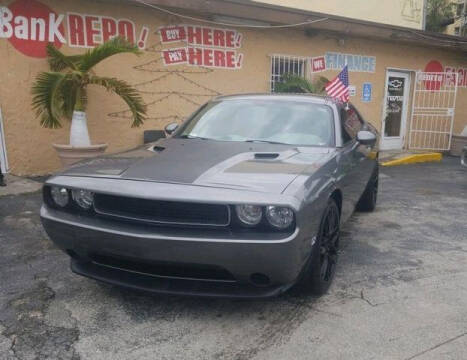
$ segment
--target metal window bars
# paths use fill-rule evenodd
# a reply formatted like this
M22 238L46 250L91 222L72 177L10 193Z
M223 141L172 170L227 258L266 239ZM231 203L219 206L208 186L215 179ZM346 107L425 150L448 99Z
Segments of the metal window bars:
M275 84L281 81L282 76L287 73L304 77L306 76L306 70L309 59L308 57L297 56L289 55L275 54L270 55L271 61L271 68L270 89L271 93L275 91Z
M458 84L458 74L454 72L448 72L444 73L436 72L416 72L412 103L412 110L408 145L409 149L418 150L431 150L444 151L450 149L452 135Z

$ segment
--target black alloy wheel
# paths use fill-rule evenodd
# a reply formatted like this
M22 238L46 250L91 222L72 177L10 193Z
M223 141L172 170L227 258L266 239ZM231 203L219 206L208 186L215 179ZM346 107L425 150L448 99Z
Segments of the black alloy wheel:
M321 230L320 251L320 262L321 266L320 271L320 279L324 282L329 282L333 277L337 263L340 228L339 219L339 215L337 206L328 206L328 212L324 220L324 223Z
M316 295L322 295L327 292L333 280L337 264L340 232L340 214L339 209L334 199L330 198L322 218L320 228L313 246L311 250L311 254L298 285L301 289Z

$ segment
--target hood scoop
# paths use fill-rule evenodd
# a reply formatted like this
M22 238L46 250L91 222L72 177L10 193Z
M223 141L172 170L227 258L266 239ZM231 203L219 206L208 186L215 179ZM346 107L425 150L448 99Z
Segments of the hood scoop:
M277 153L255 153L254 156L255 159L268 160L275 159L279 157L279 154Z

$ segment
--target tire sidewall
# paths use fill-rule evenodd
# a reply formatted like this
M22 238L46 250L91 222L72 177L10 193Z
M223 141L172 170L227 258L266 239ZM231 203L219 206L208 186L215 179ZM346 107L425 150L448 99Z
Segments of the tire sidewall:
M340 230L340 216L338 207L334 199L330 198L322 217L318 234L311 250L311 254L307 265L305 271L303 278L301 282L303 287L307 289L312 293L316 295L322 295L328 290L334 278L336 270L337 262L336 263L329 279L325 282L321 277L321 269L320 248L321 250L323 227L326 219L332 206L338 215L339 232ZM339 237L336 244L339 245Z

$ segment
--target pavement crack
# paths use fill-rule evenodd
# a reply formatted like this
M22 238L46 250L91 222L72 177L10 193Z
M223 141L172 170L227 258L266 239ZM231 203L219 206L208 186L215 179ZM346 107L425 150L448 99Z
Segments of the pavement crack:
M36 284L36 286L20 294L16 297L9 301L7 308L0 316L4 329L2 335L11 340L10 349L14 356L20 359L26 358L49 359L66 359L75 360L79 359L79 355L75 350L74 345L79 337L79 330L75 324L72 328L67 328L48 324L46 315L50 305L56 296L55 292L48 286L44 280Z
M365 297L363 288L360 293L360 299L364 301L369 304L369 305L373 307L377 307L378 306L382 304L375 304L373 303Z
M443 342L429 348L412 356L408 358L406 358L406 360L410 360L414 359L418 357L434 350L440 347L450 343L466 335L467 335L467 332L465 332L461 334L447 340Z

